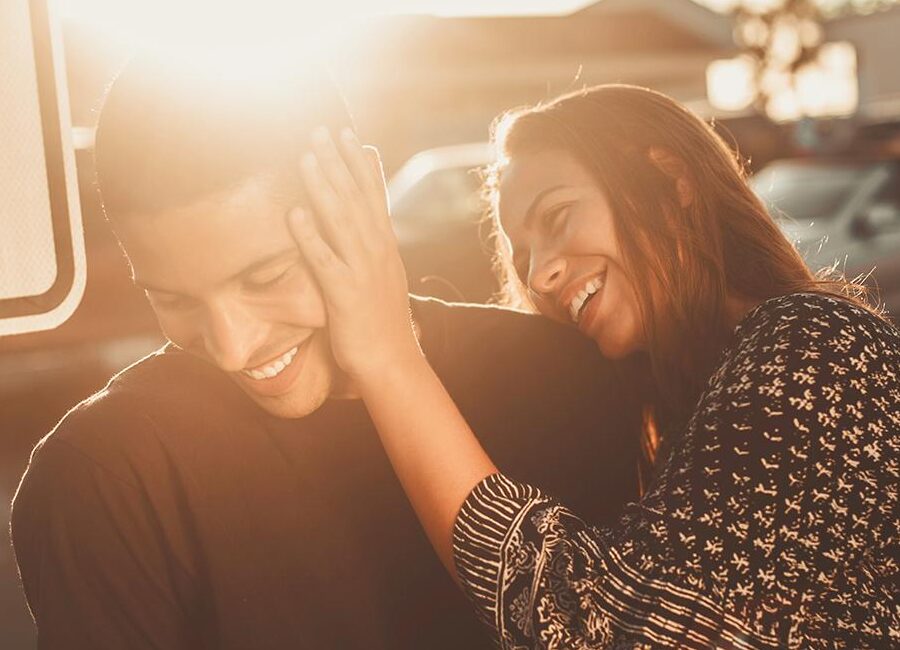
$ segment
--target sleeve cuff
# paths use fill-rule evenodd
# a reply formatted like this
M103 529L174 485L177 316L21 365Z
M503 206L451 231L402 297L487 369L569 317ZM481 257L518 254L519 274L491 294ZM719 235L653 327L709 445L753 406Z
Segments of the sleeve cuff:
M537 488L513 481L501 474L493 474L482 480L472 491L463 504L455 521L452 543L455 567L463 588L475 606L478 616L495 631L501 628L499 604L503 591L504 551L508 542L518 529L523 519L536 503L549 500Z

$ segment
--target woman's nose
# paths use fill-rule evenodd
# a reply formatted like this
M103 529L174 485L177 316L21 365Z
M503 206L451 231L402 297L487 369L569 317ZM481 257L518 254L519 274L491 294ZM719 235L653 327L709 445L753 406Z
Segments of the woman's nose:
M565 260L559 256L555 255L541 260L536 260L529 278L529 286L531 290L540 295L545 295L553 293L558 289L564 275L565 267Z

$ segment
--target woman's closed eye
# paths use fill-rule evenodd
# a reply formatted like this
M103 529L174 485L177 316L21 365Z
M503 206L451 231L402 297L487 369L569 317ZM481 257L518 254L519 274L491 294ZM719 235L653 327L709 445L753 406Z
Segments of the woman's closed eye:
M568 209L572 203L563 203L553 206L545 211L542 217L542 224L549 234L556 234L565 224L566 218L568 214Z

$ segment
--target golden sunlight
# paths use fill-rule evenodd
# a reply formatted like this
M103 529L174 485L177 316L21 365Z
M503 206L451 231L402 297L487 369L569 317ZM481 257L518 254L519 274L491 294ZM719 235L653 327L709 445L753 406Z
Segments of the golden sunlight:
M570 13L590 4L591 0L337 0L327 2L292 2L288 0L241 0L225 3L213 0L56 0L63 19L102 29L135 48L161 52L168 57L183 58L201 62L209 56L215 57L217 66L221 67L221 52L232 48L241 52L231 66L232 73L240 76L259 73L261 60L272 61L272 54L288 53L287 60L306 55L326 58L350 52L365 42L367 21L376 16L388 14L427 14L439 16L512 15L558 15Z

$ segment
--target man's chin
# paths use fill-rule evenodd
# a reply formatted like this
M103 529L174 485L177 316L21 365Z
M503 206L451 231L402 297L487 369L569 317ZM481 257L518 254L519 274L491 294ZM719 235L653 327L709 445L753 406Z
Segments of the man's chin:
M268 394L264 391L254 391L252 383L244 377L233 376L234 381L239 385L245 394L261 408L273 416L283 418L300 418L308 415L319 409L332 393L339 374L331 353L329 340L323 331L319 331L309 343L305 351L305 358L293 362L302 364L296 377L285 391L274 395Z
M281 418L290 419L302 418L316 411L328 399L329 389L316 387L301 395L288 394L276 397L263 397L248 393L249 397L261 408L271 415Z

